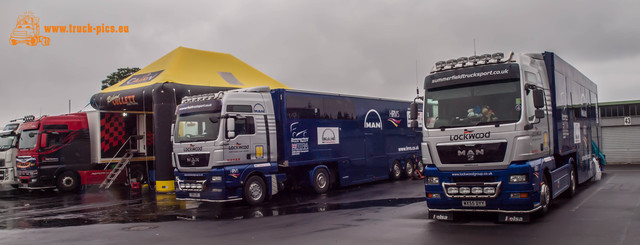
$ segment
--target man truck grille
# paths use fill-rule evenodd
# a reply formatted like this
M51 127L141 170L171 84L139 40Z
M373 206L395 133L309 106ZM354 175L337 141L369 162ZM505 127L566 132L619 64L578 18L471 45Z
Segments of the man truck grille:
M206 153L207 154L180 154L178 155L180 167L204 167L208 166L209 162L209 158L210 154Z
M502 162L504 159L507 146L507 142L497 142L495 143L489 143L483 144L479 143L471 144L444 144L436 146L438 154L442 164L458 164L479 163Z

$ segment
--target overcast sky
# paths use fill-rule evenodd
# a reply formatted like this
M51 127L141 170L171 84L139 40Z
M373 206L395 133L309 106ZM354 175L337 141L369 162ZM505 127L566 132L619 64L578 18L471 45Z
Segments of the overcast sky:
M67 113L70 99L72 112L78 111L88 104L89 98L100 90L101 80L120 67L144 67L179 46L231 54L286 85L294 88L409 100L414 97L416 88L436 61L473 55L475 42L477 53L553 51L580 70L598 85L600 101L637 100L640 86L640 1L512 1L475 0L441 1L420 0L414 1L326 1L279 0L275 1L169 1L21 1L0 1L0 32L6 41L0 45L0 125L23 115L53 115ZM26 11L30 11L40 18L40 32L52 39L49 46L11 45L8 40L17 18ZM43 25L102 25L128 25L130 33L104 34L62 34L44 33Z

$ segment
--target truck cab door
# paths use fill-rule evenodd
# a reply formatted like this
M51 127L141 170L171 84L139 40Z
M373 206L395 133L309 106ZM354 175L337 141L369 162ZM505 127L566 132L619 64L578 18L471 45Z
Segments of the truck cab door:
M238 164L254 162L255 151L252 146L252 140L255 136L255 120L253 116L239 116L241 117L229 118L226 121L225 135L224 136L227 141L227 145L224 147L223 156L225 161L234 164Z

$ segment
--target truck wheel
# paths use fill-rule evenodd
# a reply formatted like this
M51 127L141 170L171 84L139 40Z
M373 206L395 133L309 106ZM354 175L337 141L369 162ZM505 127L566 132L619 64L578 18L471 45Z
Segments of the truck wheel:
M405 171L404 176L407 178L411 178L412 175L414 171L414 165L412 160L408 158L405 164Z
M326 169L324 168L319 168L314 171L313 180L313 187L316 193L321 194L323 194L327 192L329 188L330 178L328 173Z
M15 46L16 44L17 46L17 41L14 39L10 39L10 43Z
M41 45L45 46L49 46L50 42L50 38L48 37L40 37L40 40L39 40L41 44Z
M144 167L140 165L134 165L129 169L130 173L131 182L134 182L143 183L147 180L146 175L147 177L146 171Z
M540 211L540 215L543 215L547 213L549 209L549 207L551 203L551 190L549 186L549 182L548 177L544 177L543 182L541 186L540 195L541 200L540 200L542 207Z
M243 195L244 195L244 199L248 204L253 205L258 205L264 202L266 195L266 189L267 191L266 185L264 181L261 177L254 175L249 178L246 182L244 186Z
M64 192L73 192L78 190L80 186L80 182L79 178L74 172L70 171L66 171L57 176L57 187L59 191Z
M31 38L27 44L30 46L36 46L38 44L39 40L35 37L31 37Z
M402 175L402 171L400 163L397 159L396 161L394 161L392 166L390 175L392 180L398 180L400 179Z
M424 174L424 164L422 160L418 160L417 166L417 170L422 174Z
M571 198L575 196L576 192L577 183L576 172L574 167L573 164L572 164L570 168L570 185L565 195L567 197Z

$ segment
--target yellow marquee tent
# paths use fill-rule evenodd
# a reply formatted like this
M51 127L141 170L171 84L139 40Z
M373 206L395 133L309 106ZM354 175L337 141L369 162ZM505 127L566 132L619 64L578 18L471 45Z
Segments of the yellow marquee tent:
M145 136L148 147L152 148L154 161L152 169L156 188L156 192L172 192L174 188L171 158L172 147L170 137L170 131L176 106L184 96L216 92L230 89L263 86L268 86L273 89L288 87L229 54L179 47L127 78L93 95L90 102L94 108L102 111L151 112L153 116L141 116L136 123L126 124L122 127L110 129L141 134L140 125L153 125L146 130L145 135L153 135L153 137ZM110 125L101 125L104 131Z

